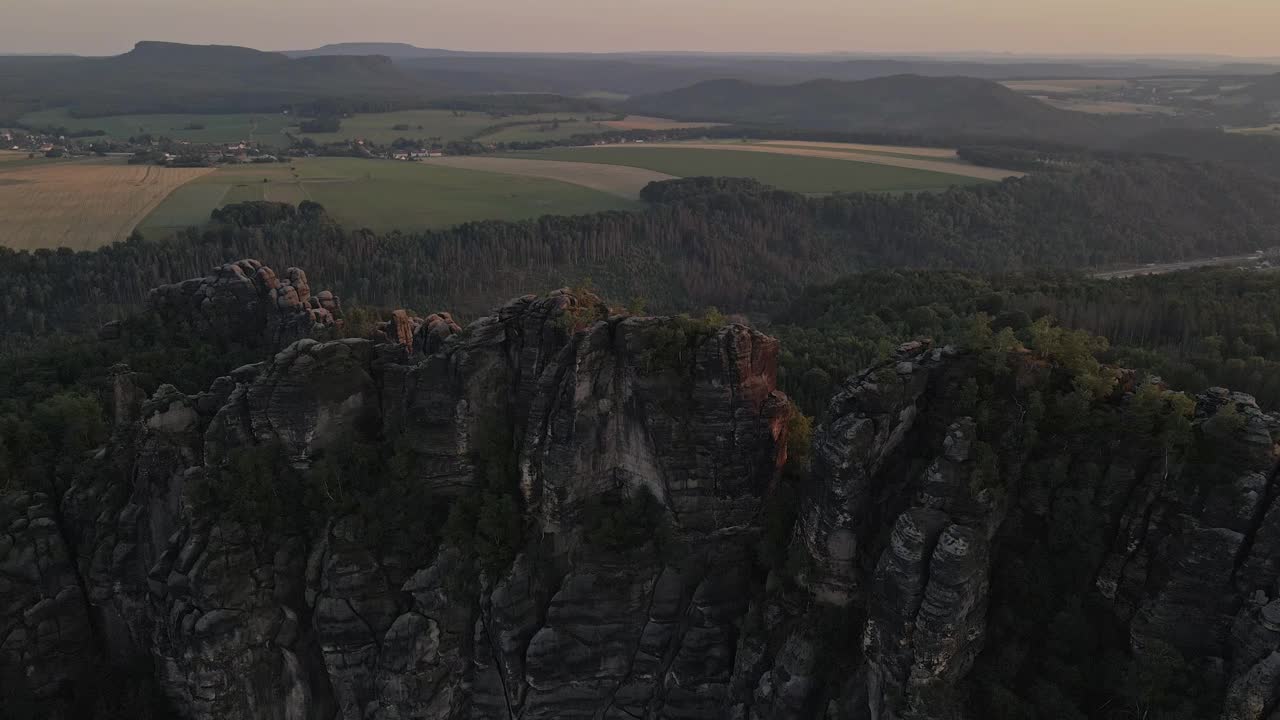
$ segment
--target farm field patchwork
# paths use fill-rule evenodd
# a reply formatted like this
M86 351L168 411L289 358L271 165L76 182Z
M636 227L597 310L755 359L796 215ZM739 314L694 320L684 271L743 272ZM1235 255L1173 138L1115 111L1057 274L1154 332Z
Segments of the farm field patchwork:
M1255 127L1233 128L1227 131L1239 134L1262 135L1275 135L1280 136L1280 123L1270 125Z
M1052 106L1060 109L1093 114L1116 115L1173 115L1177 113L1176 109L1170 106L1118 101L1079 99L1058 99L1041 96L1032 96Z
M616 130L674 130L721 126L721 123L701 122L685 122L647 116L629 115L620 120L607 121L602 123L606 127Z
M599 115L579 115L561 116L561 122L540 122L508 127L479 136L477 140L487 143L510 142L534 142L564 139L578 135L633 130L647 130L652 131L689 129L716 126L716 123L681 122L646 116L627 116L620 120L599 119Z
M637 207L638 201L541 176L527 176L432 164L343 158L306 158L287 164L251 165L222 168L184 188L158 207L138 228L146 235L157 235L207 221L210 212L221 205L244 200L266 200L297 203L307 199L322 204L337 221L350 228L367 227L378 231L427 229L484 219L519 220L550 214L576 214Z
M1019 174L996 169L950 163L940 160L864 155L846 151L755 145L734 145L685 143L555 149L508 155L514 157L633 166L680 177L703 176L751 177L778 188L805 193L931 190L998 179Z
M87 250L125 239L139 222L176 189L201 176L214 172L206 168L165 168L143 165L128 165L122 161L93 159L11 167L12 162L0 166L0 244L19 249L67 247L77 250Z
M629 116L621 120L608 120L611 116L598 113L551 113L504 116L494 116L484 112L441 110L412 110L406 111L355 115L342 119L340 129L332 133L308 133L304 135L320 143L344 140L362 139L379 144L386 144L402 137L415 140L435 138L444 143L472 139L487 143L510 142L533 142L565 139L576 135L635 129L652 130L679 129L709 126L713 123L686 123L651 117ZM297 133L299 128L295 127L290 130Z
M1132 83L1128 79L1106 78L1078 78L1074 79L1022 80L1005 81L1000 84L1012 90L1025 93L1081 93L1106 90L1112 90L1125 87Z
M955 149L924 147L914 147L849 143L805 141L763 141L755 144L769 147L831 151L893 157L963 163Z
M576 135L605 133L611 129L606 121L599 121L588 115L561 115L553 120L543 120L505 127L477 136L475 140L485 143L514 142L536 142L566 139ZM514 122L519 119L513 119L499 122Z
M438 138L440 142L461 141L474 137L497 125L518 122L550 122L572 116L564 114L542 114L495 117L485 112L442 110L411 110L407 111L354 115L342 118L339 131L330 133L308 133L298 135L320 143L359 139L380 144L388 144L399 138L418 139Z
M110 137L122 139L143 134L204 143L230 143L242 141L258 142L269 145L289 143L283 132L295 119L278 113L212 115L206 114L180 114L128 115L86 118L72 117L64 108L31 113L21 118L22 122L34 127L54 126L66 128L71 131L102 130Z
M544 178L566 182L630 199L637 199L644 186L651 182L675 179L671 175L631 166L593 163L483 156L437 158L429 160L428 164L514 175Z

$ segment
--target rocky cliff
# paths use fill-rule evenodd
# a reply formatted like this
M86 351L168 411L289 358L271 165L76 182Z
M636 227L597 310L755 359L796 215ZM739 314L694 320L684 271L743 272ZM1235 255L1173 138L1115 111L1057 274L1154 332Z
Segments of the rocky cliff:
M76 686L105 666L153 687L149 708L184 718L708 718L1199 717L1275 720L1280 689L1280 509L1275 476L1280 419L1225 389L1190 400L1156 384L1041 352L904 346L893 359L846 381L807 448L788 400L776 390L778 342L745 326L616 314L589 293L565 291L516 299L463 329L444 313L421 318L398 312L375 339L340 338L307 296L300 270L281 282L268 268L243 260L197 282L157 291L156 312L206 319L210 333L242 321L269 340L310 333L192 396L167 385L143 399L118 368L113 439L84 460L71 487L7 492L0 505L0 689L34 716L74 717Z

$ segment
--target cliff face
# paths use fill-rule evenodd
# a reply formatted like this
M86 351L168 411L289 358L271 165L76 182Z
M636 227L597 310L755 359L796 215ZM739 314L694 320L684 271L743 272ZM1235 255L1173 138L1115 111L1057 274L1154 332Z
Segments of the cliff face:
M446 315L396 317L383 330L389 341L302 339L190 396L165 385L141 402L125 369L118 372L114 437L61 496L15 491L0 503L0 688L45 712L67 716L66 696L98 657L153 679L159 704L186 718L937 718L989 716L991 687L1020 690L1055 670L1078 674L1055 685L1083 697L1113 697L1105 679L1063 666L1078 654L1114 657L1133 678L1186 668L1200 680L1194 717L1274 719L1280 685L1280 512L1275 483L1277 420L1244 396L1215 391L1200 398L1182 434L1144 390L1124 386L1077 408L1081 423L1042 408L1057 371L1048 363L1018 356L999 374L981 356L917 345L846 383L814 438L811 469L785 472L791 407L775 386L778 342L743 326L713 327L687 319L613 317L594 297L562 291L513 301L463 330ZM241 263L206 282L159 294L211 300L159 303L162 312L273 320L259 308L269 270ZM1175 689L1134 679L1150 713ZM304 297L284 317L305 317L310 330L329 326ZM786 561L772 562L761 548L780 541ZM796 522L775 526L797 492ZM1075 627L1107 629L1086 644Z

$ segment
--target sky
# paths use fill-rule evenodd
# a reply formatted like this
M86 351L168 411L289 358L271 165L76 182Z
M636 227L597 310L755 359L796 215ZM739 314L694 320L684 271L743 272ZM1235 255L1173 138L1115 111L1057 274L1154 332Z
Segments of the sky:
M587 52L673 50L784 52L1001 52L1044 55L1101 54L1280 56L1280 0L86 0L0 0L0 54L69 52L83 54L112 54L127 51L138 39L240 45L269 50L302 49L333 42L388 41L460 50L583 51Z

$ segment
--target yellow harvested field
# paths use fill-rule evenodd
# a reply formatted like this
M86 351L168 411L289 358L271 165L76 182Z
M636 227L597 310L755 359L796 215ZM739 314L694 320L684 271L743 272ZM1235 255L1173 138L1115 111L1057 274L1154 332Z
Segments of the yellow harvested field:
M926 158L940 158L953 159L957 158L957 153L954 149L923 147L885 145L850 143L782 140L780 141L764 141L758 144L784 147L855 151L862 151L874 153L891 153L901 155L911 155Z
M630 115L621 120L605 121L599 124L612 129L623 130L667 130L686 129L718 126L722 123L696 122L682 122L654 117Z
M737 152L756 152L824 158L884 165L930 171L980 179L996 181L1011 177L1022 177L1025 173L924 157L912 158L883 154L863 153L839 150L764 144L738 144L728 145L721 143L652 143L627 145L631 148L687 148L717 150L731 150Z
M1117 115L1175 115L1176 111L1174 107L1120 101L1062 100L1039 96L1032 96L1046 103L1060 109L1092 114Z
M148 213L177 188L194 179L212 172L213 168L164 168L146 165L130 165L118 160L88 160L23 166L0 171L0 244L19 249L53 248L63 246L78 250L91 249L126 238Z
M1228 129L1228 132L1239 134L1253 134L1280 135L1280 123L1270 125L1255 127L1241 127Z
M1066 79L1006 81L1001 84L1012 90L1027 93L1074 93L1110 89L1127 86L1131 82L1126 79L1093 78L1091 79Z
M637 199L641 189L651 182L675 179L674 176L650 170L628 166L566 161L473 156L457 156L428 159L423 164L438 165L462 169L555 180L585 187L630 199Z

